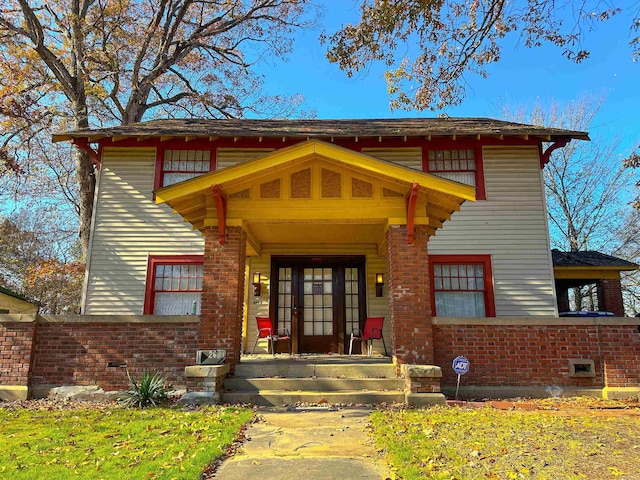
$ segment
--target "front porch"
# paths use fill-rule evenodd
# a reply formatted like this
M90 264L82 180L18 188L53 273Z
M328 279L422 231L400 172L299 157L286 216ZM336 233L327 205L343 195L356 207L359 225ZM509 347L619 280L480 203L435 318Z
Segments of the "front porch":
M474 188L319 141L308 141L242 164L159 189L155 192L157 203L165 203L203 233L205 240L201 308L197 348L223 350L232 373L256 335L255 316L269 317L278 331L287 330L291 335L294 353L346 353L350 332L363 328L367 316L386 317L386 337L391 357L396 364L432 364L434 359L432 337L429 320L432 316L428 240L466 200L475 200ZM376 285L377 276L383 277L385 285Z

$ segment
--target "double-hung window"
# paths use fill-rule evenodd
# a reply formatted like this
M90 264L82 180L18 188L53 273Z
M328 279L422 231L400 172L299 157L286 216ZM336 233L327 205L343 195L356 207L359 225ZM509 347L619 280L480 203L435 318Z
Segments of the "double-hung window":
M177 315L200 314L203 274L203 255L189 255L180 257L166 256L149 256L147 279L147 287L145 303L145 314L164 315Z
M495 310L490 255L430 255L432 295L434 315L441 317L495 317Z

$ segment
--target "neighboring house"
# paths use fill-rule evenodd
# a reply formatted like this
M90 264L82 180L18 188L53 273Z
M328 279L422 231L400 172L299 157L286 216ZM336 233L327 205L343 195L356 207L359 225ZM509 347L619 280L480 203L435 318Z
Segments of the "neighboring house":
M3 287L0 287L0 314L34 314L38 312L38 305L23 296Z
M595 251L562 252L554 249L552 253L555 283L560 313L570 311L569 290L576 287L582 287L593 284L594 309L599 311L612 313L619 316L624 316L624 308L620 275L624 271L634 271L638 269L638 265L629 261Z

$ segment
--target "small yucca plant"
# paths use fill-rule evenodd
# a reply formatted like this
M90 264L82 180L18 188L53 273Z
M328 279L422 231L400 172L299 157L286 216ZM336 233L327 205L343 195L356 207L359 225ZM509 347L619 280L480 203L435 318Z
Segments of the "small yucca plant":
M152 406L157 406L167 400L168 397L165 385L168 378L160 372L154 373L146 370L142 375L139 380L135 380L127 370L127 374L129 385L129 389L125 391L126 398L122 401L126 407L135 407L142 408Z

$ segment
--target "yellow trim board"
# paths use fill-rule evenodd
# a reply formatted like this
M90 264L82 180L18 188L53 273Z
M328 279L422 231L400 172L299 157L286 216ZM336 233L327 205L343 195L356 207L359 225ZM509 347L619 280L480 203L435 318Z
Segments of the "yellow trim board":
M632 397L636 397L640 396L640 386L638 387L606 387L602 389L602 399L622 399Z
M562 279L620 279L620 271L629 271L637 269L634 267L553 267L555 280Z

